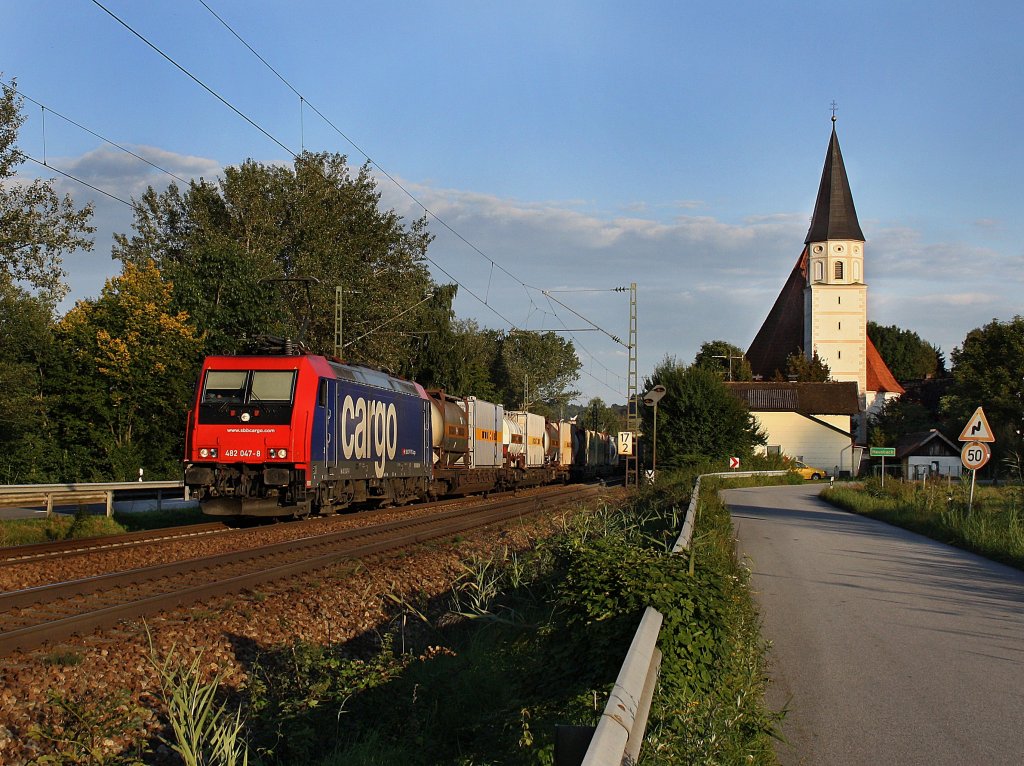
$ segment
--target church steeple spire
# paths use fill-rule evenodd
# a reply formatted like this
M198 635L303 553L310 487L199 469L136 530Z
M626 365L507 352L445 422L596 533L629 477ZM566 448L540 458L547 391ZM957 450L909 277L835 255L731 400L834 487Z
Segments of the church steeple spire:
M811 224L805 240L805 244L839 239L865 241L859 224L835 128L836 118L834 112L832 118L833 125Z

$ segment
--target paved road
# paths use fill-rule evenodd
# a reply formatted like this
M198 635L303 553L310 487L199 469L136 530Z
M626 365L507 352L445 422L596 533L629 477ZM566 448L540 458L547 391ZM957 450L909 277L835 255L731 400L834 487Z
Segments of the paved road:
M971 766L1024 763L1024 574L900 529L834 509L815 497L820 485L730 490L725 493L738 534L740 552L749 559L755 596L760 604L765 636L772 643L769 702L777 709L789 703L783 731L788 743L776 747L782 764L877 766L881 764L963 764Z

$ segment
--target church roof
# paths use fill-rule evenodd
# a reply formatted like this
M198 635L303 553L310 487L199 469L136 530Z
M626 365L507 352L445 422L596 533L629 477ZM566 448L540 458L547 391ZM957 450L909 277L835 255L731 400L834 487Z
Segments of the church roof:
M902 394L906 391L896 380L868 335L866 339L866 387L868 391L886 392Z
M839 239L865 241L859 224L835 128L835 120L833 116L833 127L824 165L813 215L805 243Z
M735 382L725 384L731 394L746 403L751 412L796 412L810 416L833 415L853 415L859 413L858 388L856 382Z
M803 351L804 315L804 304L803 291L806 283L808 254L805 246L771 310L751 344L746 355L753 373L767 379L775 378L776 372L785 375L788 357L794 353Z

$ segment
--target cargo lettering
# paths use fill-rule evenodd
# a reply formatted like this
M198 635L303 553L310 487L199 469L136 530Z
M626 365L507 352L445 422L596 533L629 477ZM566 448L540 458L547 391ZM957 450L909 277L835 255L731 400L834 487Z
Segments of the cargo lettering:
M377 478L384 477L386 461L394 459L397 451L397 411L394 404L360 397L354 400L349 394L345 399L342 407L341 420L342 451L345 459L372 460Z

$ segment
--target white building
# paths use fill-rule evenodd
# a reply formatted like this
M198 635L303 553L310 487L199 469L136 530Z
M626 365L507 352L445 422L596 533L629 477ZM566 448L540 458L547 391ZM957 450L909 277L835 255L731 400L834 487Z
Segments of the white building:
M859 468L861 448L856 445L851 432L852 420L860 411L856 383L850 381L837 383L757 382L726 383L730 393L745 403L768 439L763 451L769 454L781 454L824 469L832 476L846 471L855 476Z

